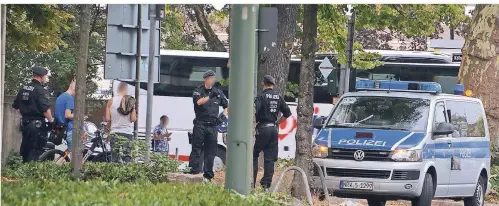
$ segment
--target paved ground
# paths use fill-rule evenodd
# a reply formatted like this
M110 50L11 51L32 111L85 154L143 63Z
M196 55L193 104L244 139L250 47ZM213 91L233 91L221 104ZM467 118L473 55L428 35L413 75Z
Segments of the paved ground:
M314 200L314 206L336 205L341 206L366 206L367 204L366 200L361 200L345 199L333 197L331 202L329 205L327 202L323 201L324 202L319 202L318 200ZM450 200L435 200L432 202L432 206L462 206L464 205L461 200L461 202L457 202ZM387 203L387 205L396 206L411 206L410 202L406 201L392 201ZM499 204L485 204L485 206L499 206Z
M320 201L317 196L313 196L313 202L314 206L327 206L331 205L338 206L367 206L367 201L365 200L351 199L332 197L329 203L325 201ZM292 173L290 173L285 175L281 186L278 191L285 193L290 194L290 187L292 179ZM450 200L435 200L432 202L432 206L464 206L463 202L461 201L458 202ZM213 180L214 183L222 185L225 183L225 171L221 170L216 172L215 178ZM387 203L387 205L396 206L409 206L411 205L409 201L391 201ZM275 174L273 179L274 185L282 172L282 168L276 167ZM260 169L257 178L258 181L263 174L262 168ZM485 206L499 206L499 204L485 204Z

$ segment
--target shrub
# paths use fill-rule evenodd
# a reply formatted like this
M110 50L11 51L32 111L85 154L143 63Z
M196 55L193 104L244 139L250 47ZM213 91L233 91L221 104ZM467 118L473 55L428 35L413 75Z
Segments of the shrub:
M490 177L491 188L495 190L495 191L499 193L499 165L494 165L496 166L491 166L491 179Z
M92 180L96 179L106 181L132 182L137 181L163 182L167 181L167 173L176 172L181 163L177 160L171 159L165 154L155 154L155 164L136 164L132 163L128 164L116 163L106 163L86 162L83 166L83 178L86 180ZM2 170L2 176L12 179L28 179L67 180L72 179L72 171L71 164L57 164L54 162L32 162L23 164L15 163L9 164Z
M257 206L276 205L287 205L289 201L288 197L284 196L260 193L251 195L245 197L226 190L222 187L211 184L195 184L163 183L153 184L149 182L126 183L99 181L72 181L56 180L55 181L30 179L17 182L2 183L2 205L28 205L32 206L43 205L163 205L194 206L198 205L209 206L214 206L253 205Z

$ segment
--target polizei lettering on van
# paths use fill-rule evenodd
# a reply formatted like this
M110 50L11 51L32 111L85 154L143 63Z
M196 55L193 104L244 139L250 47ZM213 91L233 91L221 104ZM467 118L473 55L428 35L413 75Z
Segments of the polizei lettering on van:
M362 145L375 146L379 146L381 147L386 146L386 141L380 141L370 140L366 140L346 139L343 139L339 140L338 144L353 145Z

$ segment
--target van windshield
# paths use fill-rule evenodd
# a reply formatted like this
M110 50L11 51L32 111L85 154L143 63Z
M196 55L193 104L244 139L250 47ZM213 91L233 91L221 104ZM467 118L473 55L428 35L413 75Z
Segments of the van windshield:
M327 124L326 127L349 127L374 129L397 130L404 130L418 132L425 132L428 118L430 101L425 99L411 98L396 97L360 96L356 97L345 97L339 102Z

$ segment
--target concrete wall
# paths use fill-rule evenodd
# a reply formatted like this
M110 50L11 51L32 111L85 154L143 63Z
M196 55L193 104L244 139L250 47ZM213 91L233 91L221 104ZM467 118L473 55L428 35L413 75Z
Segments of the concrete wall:
M2 165L4 164L6 159L11 151L19 152L22 137L21 133L19 129L20 115L16 110L12 109L13 96L5 96L3 104L4 108L3 119L2 144ZM87 99L87 108L86 115L89 117L88 120L99 126L99 124L103 119L105 108L105 100L95 100ZM55 103L55 99L51 99L50 102L52 113Z

